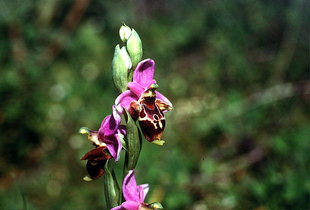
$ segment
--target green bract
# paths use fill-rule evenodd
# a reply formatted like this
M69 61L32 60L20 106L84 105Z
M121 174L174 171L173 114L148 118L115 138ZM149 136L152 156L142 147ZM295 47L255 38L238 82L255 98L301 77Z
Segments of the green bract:
M112 171L109 166L109 161L107 161L107 162L105 165L104 185L105 191L105 196L108 208L111 208L116 206L119 205L121 198L120 189L117 183L116 177L112 168Z
M126 141L127 151L125 159L126 163L125 162L125 167L124 169L126 173L125 173L126 175L128 171L131 170L135 169L139 156L141 149L142 137L136 123L132 118L126 109L127 121L127 136Z

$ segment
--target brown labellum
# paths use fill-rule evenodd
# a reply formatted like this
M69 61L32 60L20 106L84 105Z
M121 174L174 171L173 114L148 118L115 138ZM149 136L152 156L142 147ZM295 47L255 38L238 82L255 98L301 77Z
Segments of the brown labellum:
M104 174L104 166L107 160L111 158L111 156L105 151L106 147L104 146L98 146L94 149L93 149L84 155L81 159L82 160L88 160L86 166L87 171L91 179L96 179L100 177Z
M104 166L107 160L88 160L86 165L87 171L89 175L92 179L96 179L100 177L104 174Z
M163 114L160 110L155 103L151 106L147 105L149 104L142 103L141 108L141 110L139 114L139 123L145 137L148 141L160 140L164 130L165 126L165 118Z
M135 101L131 102L129 110L130 114L134 120L138 120L143 134L148 141L152 142L156 140L160 140L164 130L166 121L165 123L164 111L171 110L171 106L156 98L155 89L150 89L145 91L143 95L139 100L140 101Z
M165 118L163 113L155 102L156 101L156 97L155 92L150 92L154 94L149 93L145 96L144 96L140 102L140 107L138 120L141 128L146 139L151 142L155 140L160 140L165 127Z

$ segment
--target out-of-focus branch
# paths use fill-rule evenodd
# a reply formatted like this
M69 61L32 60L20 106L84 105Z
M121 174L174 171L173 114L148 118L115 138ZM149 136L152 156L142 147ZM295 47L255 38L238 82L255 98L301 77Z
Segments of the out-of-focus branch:
M203 118L201 122L204 132L219 123L223 123L228 120L233 119L242 115L258 107L263 106L267 104L271 104L284 99L295 96L305 97L308 98L310 94L310 80L306 80L298 83L285 83L272 86L261 91L255 92L248 96L233 103L226 104L222 107L219 107L215 109L209 109L205 102L204 104L205 99L201 99L197 100L193 99L187 100L188 102L185 106L183 101L177 102L175 106L176 107L173 116L177 122L182 122L187 120L192 117L198 117Z
M267 154L267 150L260 147L257 147L255 148L246 154L236 159L234 159L228 163L229 167L226 167L230 170L229 173L233 173L246 168L262 160ZM227 171L226 172L227 174Z
M89 4L90 0L76 0L71 7L61 26L59 31L55 38L46 48L43 52L41 58L40 56L39 61L40 65L45 66L50 64L59 54L63 48L65 42L68 38L70 34L75 28L79 22Z

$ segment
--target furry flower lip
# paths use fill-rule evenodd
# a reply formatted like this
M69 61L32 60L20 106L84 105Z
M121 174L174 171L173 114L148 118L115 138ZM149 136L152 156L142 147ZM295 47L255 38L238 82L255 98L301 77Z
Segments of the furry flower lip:
M100 177L104 174L104 166L107 160L111 158L111 156L107 153L106 148L105 146L98 146L94 149L93 149L84 155L81 159L82 160L87 160L86 168L89 175L89 177L85 177L84 180L89 180L96 179Z
M129 90L125 91L118 96L115 101L116 106L119 112L123 112L123 108L125 108L135 120L138 120L142 131L145 138L149 141L154 143L163 142L161 139L166 123L164 113L168 111L172 110L172 104L166 97L156 90L159 87L154 79L155 63L152 59L145 59L138 64L133 74L133 81L128 83Z

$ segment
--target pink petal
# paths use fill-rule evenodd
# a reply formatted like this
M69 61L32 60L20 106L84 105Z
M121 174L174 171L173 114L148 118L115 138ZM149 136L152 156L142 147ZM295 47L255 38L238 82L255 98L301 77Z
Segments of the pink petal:
M111 209L112 210L127 210L121 206L118 206Z
M143 185L139 185L139 191L140 203L143 203L147 194L149 190L149 185L147 184L141 184Z
M137 187L137 185L134 170L130 170L129 172L124 179L123 184L123 194L126 201L140 201L139 194Z
M130 201L126 201L121 204L122 207L127 210L139 210L140 203L138 202L132 201L128 200Z
M133 82L137 82L138 83L144 88L148 88L148 87L153 79L154 75L154 70L155 62L151 59L145 59L138 64L134 72L133 78Z
M121 121L121 117L117 111L114 105L113 108L112 106L113 111L112 115L108 115L103 121L101 125L99 130L99 134L102 136L109 136L115 134L115 133L119 126Z
M130 106L130 104L133 100L134 101L138 100L138 98L132 91L128 90L126 91L125 91L118 96L115 101L116 108L117 108L119 112L120 112L124 111L121 109L124 108L128 110Z
M157 91L155 91L156 95L156 99L160 99L161 100L167 104L172 108L173 106L169 99L167 98L159 92Z
M114 135L105 137L105 141L104 141L107 145L109 152L115 161L117 161L119 160L120 154L122 148L122 144L117 134Z
M105 132L110 132L106 130L108 129L107 128L111 127L109 125L111 117L111 115L107 115L109 116L106 116L102 122L100 127L98 131L99 135L104 136L105 134Z
M121 121L121 117L117 110L115 105L113 105L112 108L112 113L113 117L118 123L119 125Z
M118 133L123 134L121 135L126 135L127 131L126 130L126 126L124 125L120 125L119 128Z
M146 89L142 87L139 83L135 82L129 82L128 85L128 89L129 87L130 91L132 91L139 99L140 97L143 93L145 90Z

